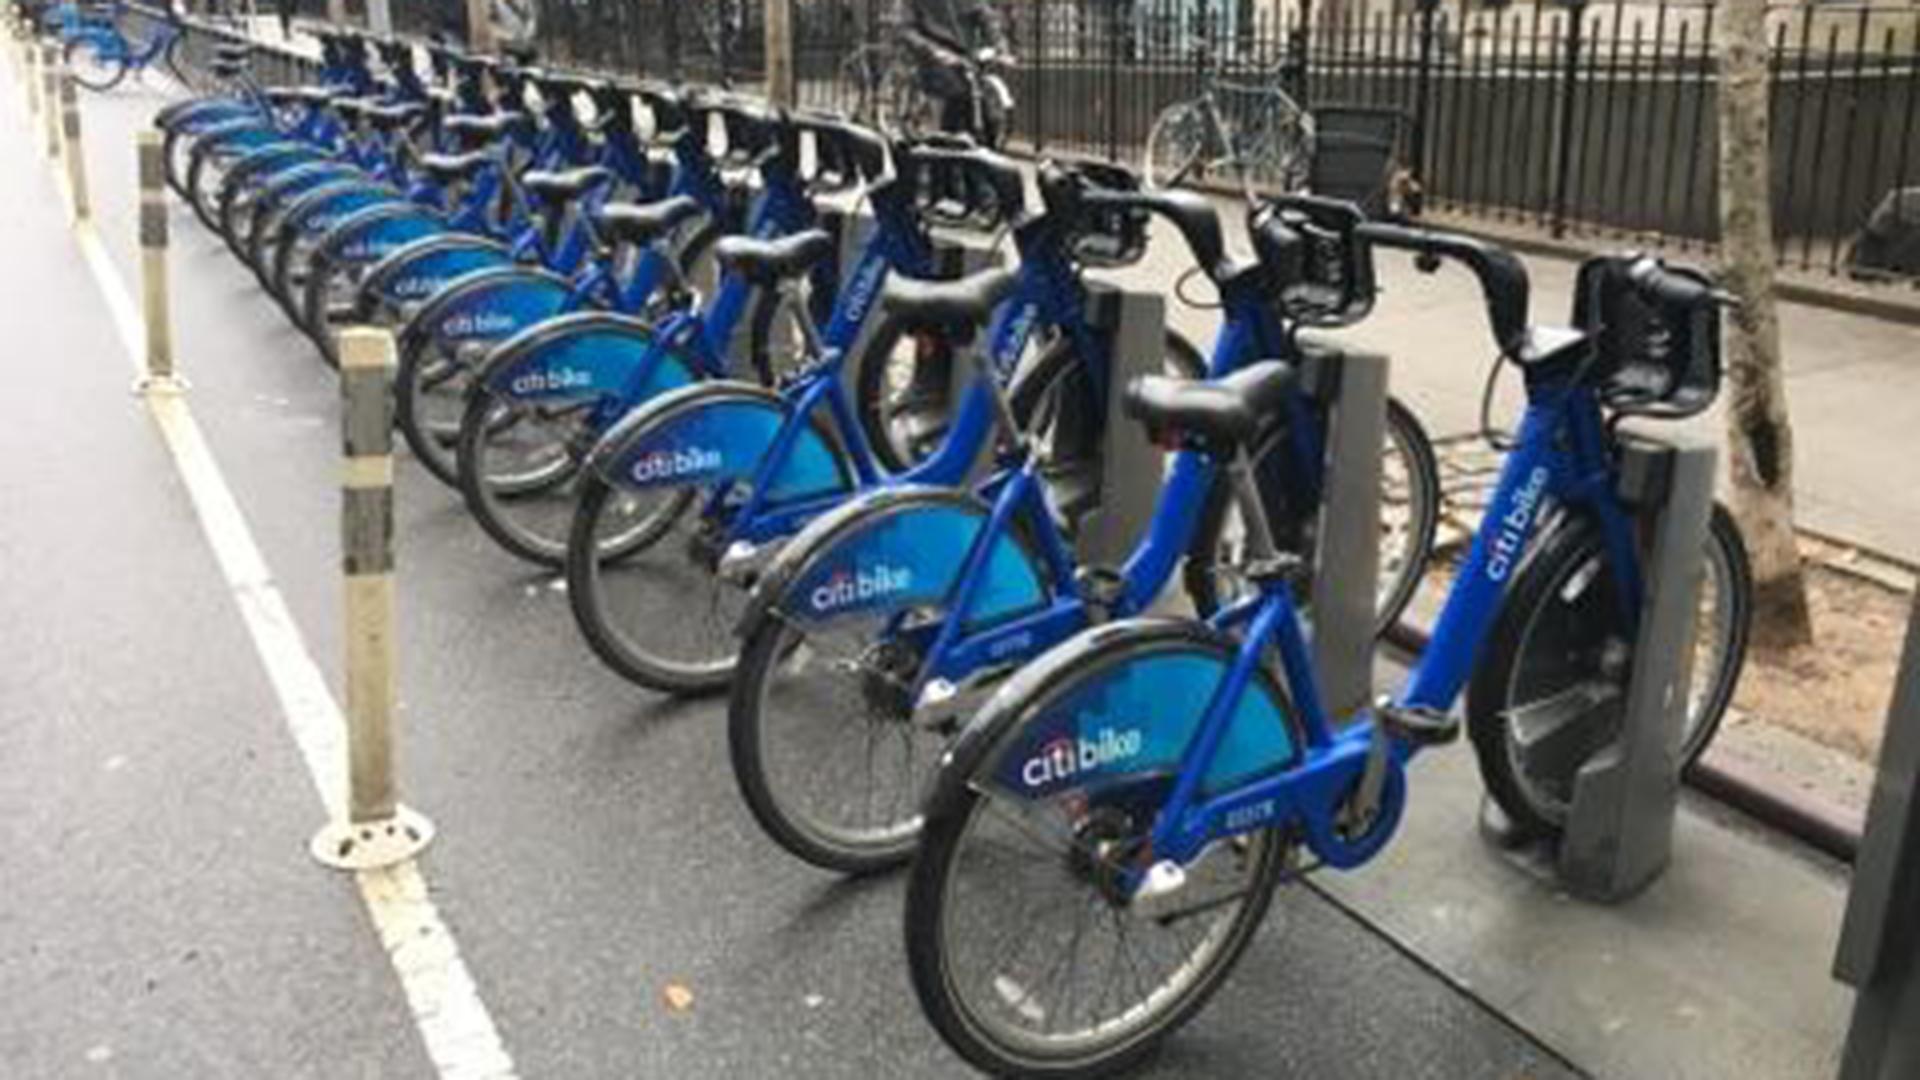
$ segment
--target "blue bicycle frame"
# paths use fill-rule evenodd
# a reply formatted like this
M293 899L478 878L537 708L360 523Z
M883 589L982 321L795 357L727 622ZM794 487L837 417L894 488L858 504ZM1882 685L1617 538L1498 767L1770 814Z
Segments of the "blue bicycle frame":
M1369 716L1335 733L1318 695L1311 658L1289 589L1275 588L1219 613L1210 623L1219 631L1245 629L1243 645L1227 678L1219 684L1197 737L1183 757L1175 789L1153 831L1153 848L1161 857L1185 862L1218 838L1261 828L1277 820L1301 820L1316 854L1335 866L1357 866L1385 844L1392 828L1371 828L1357 844L1335 834L1331 814L1361 774L1374 741L1376 720ZM1640 570L1628 515L1618 496L1603 416L1594 391L1567 378L1562 361L1528 370L1528 404L1489 507L1425 650L1396 705L1448 711L1465 687L1481 645L1534 532L1550 505L1574 505L1593 512L1612 568L1620 575L1624 620L1637 620ZM1247 686L1269 646L1277 647L1285 682L1305 740L1303 760L1279 774L1203 800L1199 795L1200 779L1212 766ZM1407 741L1391 740L1395 769L1381 811L1397 816L1403 797L1399 774L1418 749Z

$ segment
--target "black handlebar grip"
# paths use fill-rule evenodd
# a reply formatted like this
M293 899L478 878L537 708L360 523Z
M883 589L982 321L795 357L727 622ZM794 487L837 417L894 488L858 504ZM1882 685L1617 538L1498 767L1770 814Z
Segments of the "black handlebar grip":
M1528 339L1530 292L1530 281L1524 265L1510 250L1472 237L1415 227L1369 222L1356 229L1356 235L1372 244L1460 262L1476 276L1482 289L1495 339L1503 354L1515 358L1522 356Z

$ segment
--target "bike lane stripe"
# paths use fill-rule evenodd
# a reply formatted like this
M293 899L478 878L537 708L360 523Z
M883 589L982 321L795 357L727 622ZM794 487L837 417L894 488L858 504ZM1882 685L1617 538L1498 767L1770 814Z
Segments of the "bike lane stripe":
M145 399L281 706L285 720L329 816L344 815L346 745L344 718L284 599L234 497L183 396L156 393ZM417 861L410 860L388 869L355 873L359 894L408 1001L416 1027L440 1076L448 1080L514 1080L515 1066L448 927L440 917ZM83 259L103 298L136 376L145 374L145 323L93 225L83 222L72 227Z

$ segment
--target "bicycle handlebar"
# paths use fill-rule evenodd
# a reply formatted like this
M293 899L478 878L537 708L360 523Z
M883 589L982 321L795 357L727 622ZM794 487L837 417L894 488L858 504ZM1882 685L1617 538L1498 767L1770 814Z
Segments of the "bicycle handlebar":
M1357 228L1356 236L1374 245L1410 251L1429 259L1457 261L1473 273L1481 286L1496 343L1503 355L1520 359L1526 354L1529 337L1530 280L1523 264L1513 253L1500 246L1470 237L1423 228L1370 222Z
M1017 163L997 151L952 140L919 141L904 150L904 155L909 162L946 162L977 170L986 180L1005 220L1015 220L1025 211L1026 193L1024 174Z

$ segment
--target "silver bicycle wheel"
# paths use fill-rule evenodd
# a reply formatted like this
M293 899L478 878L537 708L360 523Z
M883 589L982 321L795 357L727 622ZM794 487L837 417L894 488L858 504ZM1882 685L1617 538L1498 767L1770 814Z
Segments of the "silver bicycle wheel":
M1173 188L1206 177L1217 154L1212 123L1203 101L1190 101L1171 106L1159 115L1149 132L1143 153L1142 173L1148 186L1157 189Z

